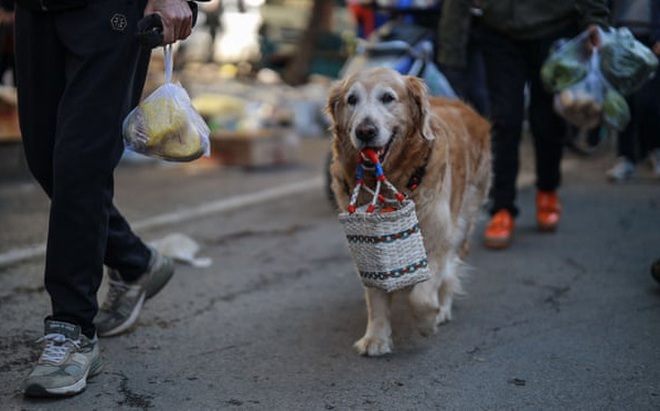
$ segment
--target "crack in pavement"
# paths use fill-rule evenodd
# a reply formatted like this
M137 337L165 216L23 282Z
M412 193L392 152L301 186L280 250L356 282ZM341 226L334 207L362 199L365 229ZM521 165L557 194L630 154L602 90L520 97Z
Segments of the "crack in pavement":
M124 373L119 372L114 373L114 375L118 376L121 380L119 384L118 392L124 396L123 400L116 402L120 406L127 406L133 408L139 408L144 409L153 408L154 406L151 401L154 397L152 395L138 394L132 391L128 385L129 379Z

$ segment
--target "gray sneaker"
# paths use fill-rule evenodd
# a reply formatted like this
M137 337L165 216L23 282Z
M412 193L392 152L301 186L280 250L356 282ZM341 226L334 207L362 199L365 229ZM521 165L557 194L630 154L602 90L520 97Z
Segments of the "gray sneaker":
M26 396L38 397L51 396L70 396L81 392L85 389L88 378L99 373L102 365L98 343L98 337L91 340L82 334L79 326L59 321L47 320L45 324L45 335L37 341L45 343L43 351L35 367L24 382L24 392Z
M620 157L615 165L606 173L607 177L610 182L620 182L631 179L636 175L635 164L629 160L624 157Z
M660 178L660 148L656 148L656 149L651 150L649 154L649 159L651 167L652 175L655 178Z
M132 283L125 282L118 271L110 269L108 273L109 278L107 295L99 310L95 323L98 335L102 337L114 336L125 332L137 321L144 302L158 293L166 284L174 274L174 265L171 259L163 256L153 249L148 269L139 279Z

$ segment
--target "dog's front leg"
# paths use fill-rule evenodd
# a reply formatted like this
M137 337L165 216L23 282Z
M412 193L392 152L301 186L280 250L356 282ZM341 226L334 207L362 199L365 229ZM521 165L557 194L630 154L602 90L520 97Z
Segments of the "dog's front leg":
M392 348L390 314L391 295L384 291L372 288L366 288L365 295L367 304L368 316L368 322L366 331L364 336L353 345L361 355L374 356L380 356L391 352Z

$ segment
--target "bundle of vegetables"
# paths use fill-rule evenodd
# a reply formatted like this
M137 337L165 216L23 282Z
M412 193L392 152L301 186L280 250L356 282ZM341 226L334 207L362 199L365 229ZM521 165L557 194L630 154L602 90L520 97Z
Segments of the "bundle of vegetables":
M629 95L639 90L654 74L658 66L658 59L650 49L640 42L636 40L628 28L623 27L616 29L612 29L608 31L601 31L601 39L602 45L600 49L601 59L600 68L607 81L618 91L624 95Z
M615 88L608 87L603 102L603 120L605 124L614 129L620 131L624 129L631 119L630 109L623 95L614 89Z
M590 51L586 44L588 33L584 32L574 38L569 40L563 39L556 43L541 68L540 76L544 86L549 92L554 93L558 92L584 79L588 74L588 65L590 61Z
M599 30L601 45L599 49L593 51L588 44L589 31L585 31L579 35L552 50L541 69L541 80L548 91L555 94L555 110L570 123L580 128L589 129L596 127L602 123L617 130L623 130L630 120L629 108L623 96L640 89L656 70L658 61L651 51L635 39L625 27L619 29Z
M599 76L597 70L593 70L593 66L589 66L587 75L581 80L569 86L564 88L559 92L555 94L554 103L554 107L556 112L570 123L582 129L588 130L594 128L600 124L602 117L603 86Z

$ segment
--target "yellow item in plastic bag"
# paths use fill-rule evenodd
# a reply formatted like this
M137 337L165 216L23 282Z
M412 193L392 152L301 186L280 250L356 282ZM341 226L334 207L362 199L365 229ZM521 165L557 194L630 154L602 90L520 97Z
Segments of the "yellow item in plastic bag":
M209 135L210 131L207 125L199 113L195 110L185 89L180 86L170 82L171 73L167 73L168 66L166 63L166 72L168 81L157 89L128 114L124 121L123 130L126 147L136 152L170 161L185 162L194 160L204 155L209 155L210 151Z

